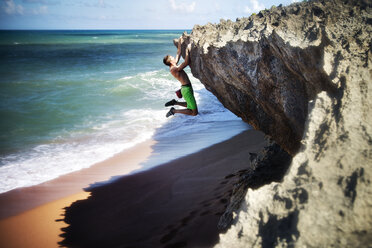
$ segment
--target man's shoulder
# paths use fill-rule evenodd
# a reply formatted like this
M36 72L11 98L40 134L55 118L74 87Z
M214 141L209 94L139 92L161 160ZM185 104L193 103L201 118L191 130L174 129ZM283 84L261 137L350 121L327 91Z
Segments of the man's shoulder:
M171 66L170 68L170 72L174 75L178 75L179 71L178 72L177 66Z

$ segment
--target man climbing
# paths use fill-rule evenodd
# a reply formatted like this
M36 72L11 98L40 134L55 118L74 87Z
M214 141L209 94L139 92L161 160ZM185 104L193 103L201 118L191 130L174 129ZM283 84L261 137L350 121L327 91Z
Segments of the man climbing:
M165 104L166 107L171 106L177 105L182 106L187 108L185 109L176 109L172 107L166 115L168 117L177 113L195 116L198 114L197 106L193 92L193 89L190 81L187 75L183 69L191 62L189 56L191 47L189 43L185 50L185 59L183 63L178 66L176 66L181 56L181 45L183 41L182 37L174 40L174 44L178 47L177 52L176 58L170 55L166 55L163 60L164 64L170 67L170 71L173 76L181 82L181 92L182 96L187 102L179 102L174 99L170 101Z

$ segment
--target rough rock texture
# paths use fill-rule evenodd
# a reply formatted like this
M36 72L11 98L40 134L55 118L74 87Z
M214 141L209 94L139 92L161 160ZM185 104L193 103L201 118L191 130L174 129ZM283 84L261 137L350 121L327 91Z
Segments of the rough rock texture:
M226 107L256 128L271 136L280 146L294 156L286 176L279 182L274 182L258 188L250 188L244 198L236 201L240 207L229 220L230 213L226 213L220 223L222 228L227 227L229 221L234 223L227 232L221 235L219 247L371 247L372 241L372 110L372 75L371 63L372 5L370 0L352 1L331 0L296 3L286 7L275 7L248 18L239 19L235 22L223 21L215 25L195 26L191 35L183 35L185 40L191 43L191 71Z
M258 154L250 153L251 166L248 168L229 175L224 178L228 178L237 177L237 183L234 184L232 195L229 203L224 213L220 218L218 225L218 229L223 232L227 230L232 225L234 213L238 210L245 197L248 188L256 189L272 182L280 182L287 170L292 160L292 157L273 141L268 138L268 145Z

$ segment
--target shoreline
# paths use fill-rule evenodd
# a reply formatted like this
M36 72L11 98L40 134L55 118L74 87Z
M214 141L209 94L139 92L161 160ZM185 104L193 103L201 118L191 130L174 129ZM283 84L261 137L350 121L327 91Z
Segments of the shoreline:
M194 153L143 171L141 167L154 154L158 154L154 150L157 143L154 139L127 150L108 160L97 164L89 168L63 176L55 180L31 187L11 191L0 195L0 246L11 247L39 247L44 243L46 248L56 246L62 239L59 235L63 232L60 230L68 225L61 220L66 207L79 200L88 198L90 192L84 192L83 187L88 191L93 191L112 187L125 178L137 178L147 174L151 180L154 171L164 171L163 177L169 173L170 166L179 163L184 164L189 158L196 162L201 159L204 161L206 156L213 160L226 153L225 146L233 150L237 149L232 147L231 142L252 136L257 136L254 141L247 140L248 143L253 142L251 145L245 145L239 149L248 149L244 154L232 159L233 163L240 161L246 163L247 157L244 158L240 156L247 156L249 149L257 151L261 149L264 143L263 134L254 130L247 130L225 141L218 143ZM214 225L205 228L215 234ZM208 176L205 187L210 188ZM159 185L149 183L155 190ZM229 175L227 171L220 171L224 176ZM229 158L223 159L224 163L229 164ZM99 182L106 182L96 188ZM122 203L131 205L129 200ZM181 167L179 173L185 170ZM211 172L213 172L212 164L210 167ZM157 194L163 195L161 190ZM212 218L215 224L216 217ZM138 186L136 181L134 188ZM211 162L207 160L207 165Z
M97 183L108 182L114 178L131 173L141 168L141 164L149 158L153 151L152 147L157 143L153 140L149 140L125 150L106 160L85 169L64 175L56 179L34 186L16 189L11 191L0 194L0 247L15 248L28 247L32 248L45 247L57 247L62 238L60 235L62 233L61 228L65 228L68 225L60 219L62 219L66 208L76 201L86 199L90 194L83 190Z
M247 124L240 121L229 121L228 124L231 128L227 131L225 123L216 122L210 129L202 132L195 132L185 136L166 137L158 136L158 132L163 132L171 128L172 123L167 123L157 130L152 138L120 152L100 162L94 164L89 167L60 176L54 179L30 186L17 188L6 192L0 193L0 220L10 217L55 200L80 192L85 188L93 187L103 184L109 183L122 176L149 170L162 164L197 152L215 144L225 141L249 129ZM124 160L126 166L122 166Z
M133 172L141 168L141 164L153 153L152 147L157 143L153 140L149 140L123 151L106 160L93 165L91 167L67 174L61 176L55 179L37 185L16 189L0 194L0 220L19 214L23 212L53 201L78 193L95 184L103 182L107 182L114 177L119 177ZM126 166L122 166L124 162Z
M123 177L112 183L89 189L90 197L84 201L76 202L66 209L64 221L69 224L62 235L66 239L60 244L70 247L119 247L123 246L138 247L210 247L218 242L220 231L217 226L220 218L225 211L230 201L234 186L240 180L239 174L250 169L251 153L259 153L267 144L263 133L255 130L247 130L227 140L211 146L200 151L169 162L145 171Z

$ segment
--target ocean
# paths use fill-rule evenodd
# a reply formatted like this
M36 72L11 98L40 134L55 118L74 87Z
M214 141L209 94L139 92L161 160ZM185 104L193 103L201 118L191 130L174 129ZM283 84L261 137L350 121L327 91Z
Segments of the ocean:
M150 139L158 141L159 145L152 159L142 166L147 169L172 159L192 153L246 130L250 127L225 108L221 104L197 79L193 78L189 68L185 70L188 74L193 85L200 115L195 117L178 115L168 118L164 117L169 108L164 108L164 103L176 97L175 92L181 87L161 60L167 54L175 55L176 51L171 39L179 37L184 30L101 30L73 31L0 31L0 193L23 187L39 184L65 174L89 167L135 145ZM161 149L162 142L169 144L176 140L178 144L174 149Z

